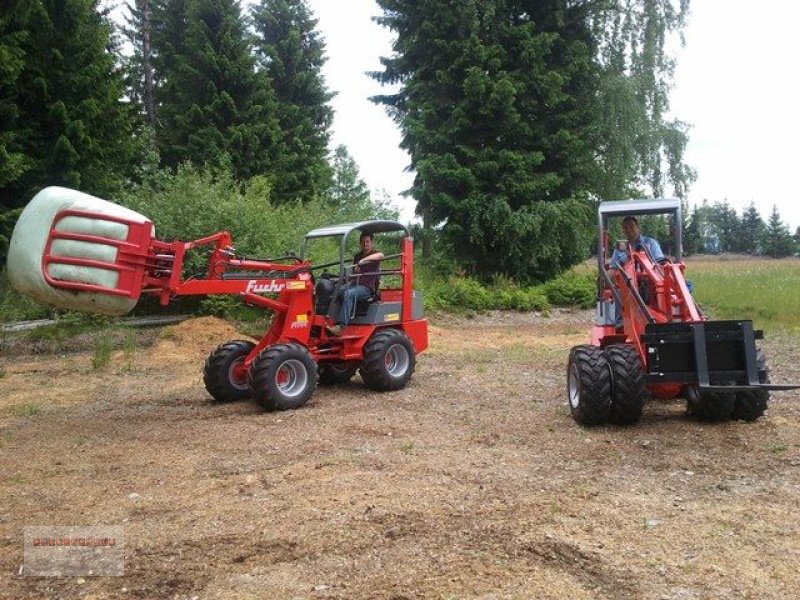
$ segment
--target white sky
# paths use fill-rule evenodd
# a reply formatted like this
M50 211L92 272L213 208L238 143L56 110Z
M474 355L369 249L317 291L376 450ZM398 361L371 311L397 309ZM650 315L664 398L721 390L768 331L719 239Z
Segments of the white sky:
M776 204L783 220L791 225L792 233L800 223L800 194L797 190L795 169L800 170L798 146L800 142L800 38L796 29L800 16L800 3L789 0L762 0L757 3L741 0L692 0L685 47L678 54L675 88L671 97L674 115L692 125L686 159L698 172L698 177L689 194L690 202L727 200L739 212L753 200L765 221Z
M373 0L309 0L309 4L318 21L318 28L326 41L326 54L328 59L323 71L329 89L337 93L332 103L335 113L332 140L333 147L344 144L359 166L361 177L373 191L385 191L401 211L401 220L409 220L413 217L415 204L412 199L401 197L402 192L410 188L414 177L407 169L410 159L406 152L400 149L401 134L395 123L385 112L384 108L369 101L370 96L391 92L391 88L385 88L368 76L367 72L381 70L380 57L391 55L392 33L371 20L382 12Z
M800 142L800 67L800 37L795 30L800 18L800 3L788 0L763 0L757 4L740 0L691 0L692 12L685 34L686 46L679 51L672 105L674 115L692 125L686 159L699 175L689 194L690 203L727 200L739 212L753 200L766 220L775 203L784 221L794 228L800 225L800 204L794 180L800 154L795 148ZM400 199L400 193L409 188L414 176L405 170L410 160L398 147L401 134L382 108L367 101L368 96L381 93L381 87L363 73L380 68L378 57L391 53L391 33L370 20L381 12L373 0L309 0L327 44L328 61L324 70L328 88L339 93L332 103L336 112L332 144L345 144L359 165L362 177L372 189L384 188L402 209L402 218L411 218L414 208L411 199Z

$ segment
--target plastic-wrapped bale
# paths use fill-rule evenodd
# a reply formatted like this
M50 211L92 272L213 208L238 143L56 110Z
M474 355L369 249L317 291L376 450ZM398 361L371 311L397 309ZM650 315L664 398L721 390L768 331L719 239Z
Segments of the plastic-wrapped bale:
M57 307L110 315L124 315L134 308L139 297L145 267L136 264L138 257L147 253L153 230L152 222L137 212L81 192L61 187L48 187L39 192L23 210L13 231L8 252L7 269L11 284L18 291L46 304Z

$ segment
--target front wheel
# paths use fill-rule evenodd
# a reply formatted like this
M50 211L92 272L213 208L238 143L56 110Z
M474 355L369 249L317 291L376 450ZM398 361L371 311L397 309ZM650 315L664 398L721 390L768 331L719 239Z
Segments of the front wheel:
M635 347L628 345L612 345L605 348L605 355L612 373L610 421L619 425L629 425L637 423L642 415L645 396L645 383L641 360Z
M602 349L598 347L589 345L582 345L571 348L567 371L568 397L571 415L578 423L588 426L593 426L601 424L607 421L611 413L611 376L608 361Z
M252 363L249 374L249 385L253 399L264 408L271 411L296 409L305 404L313 393L317 383L317 365L307 349L301 345L292 343L274 345L265 349Z
M756 420L762 416L767 409L769 398L769 391L761 389L739 391L736 393L735 406L733 418L751 422ZM761 349L757 349L757 359L758 377L760 383L768 383L769 379L766 358Z
M718 422L725 421L732 418L735 410L736 400L736 395L732 392L721 391L707 392L700 392L694 385L687 388L686 395L688 413L693 416L702 421L711 422Z
M410 379L415 369L415 350L412 342L403 332L397 329L383 329L375 332L365 344L363 361L360 367L360 373L365 384L369 388L376 391L390 391L402 389Z
M203 378L206 389L216 402L229 402L248 399L250 395L247 370L244 365L246 358L255 346L251 341L235 340L222 344L209 354L204 365L204 374Z

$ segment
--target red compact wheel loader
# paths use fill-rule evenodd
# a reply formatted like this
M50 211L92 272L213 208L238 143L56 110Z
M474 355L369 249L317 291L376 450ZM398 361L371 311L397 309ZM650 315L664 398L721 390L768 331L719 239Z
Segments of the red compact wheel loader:
M623 425L639 422L647 395L660 399L686 398L689 412L702 420L717 421L729 419L756 420L766 411L770 390L798 389L798 385L769 384L767 362L755 340L763 338L763 332L754 329L750 320L708 320L693 298L684 276L685 266L681 260L681 206L678 200L658 199L600 203L598 211L598 287L596 319L589 344L571 348L567 372L568 401L572 417L582 425L593 426L608 422ZM614 246L624 253L625 259L611 264L608 228L609 218L628 216L669 215L673 218L674 260L655 260L646 246L617 242Z
M306 403L319 383L345 383L359 370L366 387L380 392L404 388L414 372L417 354L427 349L428 339L422 295L413 289L413 242L406 228L398 222L379 220L336 225L308 232L300 254L271 259L239 257L226 230L191 242L156 240L152 222L117 205L61 188L48 188L21 218L12 240L13 251L20 256L41 232L42 254L20 268L23 259L14 259L19 281L40 267L39 280L21 290L52 304L102 313L100 300L114 298L126 302L122 309L105 307L107 314L120 314L130 310L142 294L155 295L163 306L183 295L236 294L247 304L275 312L270 327L258 343L240 340L227 341L211 352L204 365L204 385L215 400L222 402L251 398L268 410L296 409ZM348 236L354 232L377 234L396 232L400 238L399 253L384 256L378 275L400 285L379 289L379 293L359 301L349 325L334 337L325 332L338 314L342 292L354 277L345 252ZM303 258L306 242L322 237L337 240L339 258L334 262L315 265ZM203 247L209 252L207 268L198 276L184 277L184 265L188 252ZM57 209L65 199L101 208L97 210L76 208ZM49 210L55 215L46 223L35 220ZM320 271L335 267L334 274Z

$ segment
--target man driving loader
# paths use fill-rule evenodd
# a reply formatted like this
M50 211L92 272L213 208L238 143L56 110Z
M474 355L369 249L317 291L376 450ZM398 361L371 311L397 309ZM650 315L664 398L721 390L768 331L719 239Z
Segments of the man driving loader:
M635 249L641 246L647 249L654 262L661 262L665 259L660 246L657 240L641 234L638 219L634 216L630 215L625 217L622 222L623 231L625 235L629 245L633 245ZM627 259L627 252L619 248L615 248L610 265L621 265L625 263Z
M622 225L623 231L626 237L628 245L635 250L641 248L646 249L654 262L660 263L666 260L658 241L653 238L642 235L639 226L638 220L635 216L629 215L623 218ZM608 272L609 277L613 280L614 274L614 267L621 266L627 261L628 257L627 249L615 247L610 263L612 268ZM618 329L622 327L623 322L621 309L615 295L616 326Z
M384 254L374 250L372 235L365 232L360 235L359 243L361 250L353 257L353 272L350 283L344 290L338 319L335 325L325 328L329 335L338 336L354 316L356 303L359 299L368 297L377 291L380 267L380 261L384 259Z

